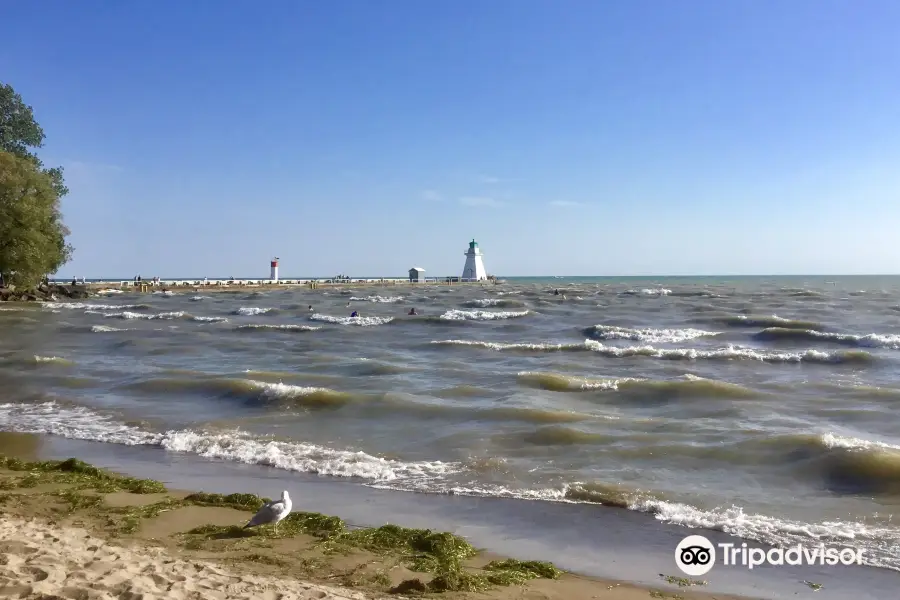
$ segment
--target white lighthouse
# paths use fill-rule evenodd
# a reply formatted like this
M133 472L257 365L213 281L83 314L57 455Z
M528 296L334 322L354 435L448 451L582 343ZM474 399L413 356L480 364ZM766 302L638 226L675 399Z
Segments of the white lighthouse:
M270 279L274 282L278 282L279 278L278 269L278 265L279 257L274 257L270 263Z
M474 281L487 280L487 275L483 261L483 255L474 238L470 243L467 251L465 252L466 260L461 279Z

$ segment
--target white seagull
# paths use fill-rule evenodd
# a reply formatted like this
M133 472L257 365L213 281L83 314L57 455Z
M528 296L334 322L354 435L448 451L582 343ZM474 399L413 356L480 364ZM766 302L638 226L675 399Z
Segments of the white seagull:
M273 523L275 532L277 535L277 524L287 516L291 512L292 506L292 502L287 490L282 492L281 499L267 503L263 506L258 511L244 527L244 529L266 524Z

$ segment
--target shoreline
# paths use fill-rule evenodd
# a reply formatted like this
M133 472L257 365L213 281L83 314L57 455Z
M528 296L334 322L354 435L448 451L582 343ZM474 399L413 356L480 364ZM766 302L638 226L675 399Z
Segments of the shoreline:
M713 598L695 581L672 574L656 588L556 571L547 563L510 560L482 551L470 557L467 542L453 534L425 532L441 542L436 546L415 546L413 553L393 537L424 535L421 531L387 527L361 528L315 513L302 513L301 499L276 536L268 528L241 530L259 500L247 493L232 496L164 490L159 483L101 471L79 461L25 464L14 458L0 461L0 500L4 509L0 522L0 586L11 584L49 595L74 586L115 597L129 591L175 598L189 598L192 590L229 585L225 598L265 597L260 592L288 594L282 597L351 600L418 595L420 590L435 598L477 597L494 600L537 598L548 600L587 600L600 597L615 600L646 598L698 600ZM739 600L738 596L715 594L717 600ZM434 566L448 557L452 566ZM104 569L95 568L97 562L106 563ZM54 537L53 545L42 541Z

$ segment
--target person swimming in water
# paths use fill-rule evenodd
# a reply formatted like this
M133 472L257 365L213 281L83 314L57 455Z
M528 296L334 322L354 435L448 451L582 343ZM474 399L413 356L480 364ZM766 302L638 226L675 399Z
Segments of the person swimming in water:
M313 306L311 305L308 306L308 311L311 312L313 311Z
M353 318L359 317L359 316L358 312L354 310L351 314L350 317Z
M415 308L413 306L408 313L409 316L414 316L418 315Z

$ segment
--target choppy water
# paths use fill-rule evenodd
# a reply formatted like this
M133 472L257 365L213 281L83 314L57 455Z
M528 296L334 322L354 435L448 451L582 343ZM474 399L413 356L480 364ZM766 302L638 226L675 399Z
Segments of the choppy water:
M868 564L900 570L900 524L891 516L900 504L900 426L895 415L900 402L900 278L843 278L630 281L553 279L483 287L407 286L234 293L114 296L82 303L0 306L0 429L127 444L344 479L350 484L417 492L449 493L602 504L651 513L660 521L720 530L772 544L816 540L866 548ZM413 305L422 315L406 316Z

